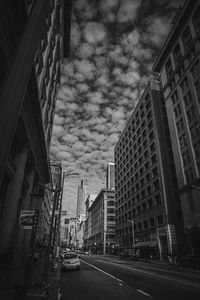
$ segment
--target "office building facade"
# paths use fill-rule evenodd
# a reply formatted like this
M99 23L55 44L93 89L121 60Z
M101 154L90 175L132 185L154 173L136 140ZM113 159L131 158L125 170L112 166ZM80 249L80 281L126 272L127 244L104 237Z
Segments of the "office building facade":
M147 252L152 255L158 256L162 259L176 251L181 251L182 247L182 218L177 188L177 183L169 131L161 85L159 74L154 73L151 77L149 82L115 147L115 182L116 204L116 242L121 247L130 247L134 245L142 251ZM134 221L134 226L130 223Z
M114 248L115 244L115 194L114 190L110 189L102 189L97 196L93 202L89 206L89 199L87 199L86 206L87 206L85 226L84 243L84 248L94 253L111 253Z
M187 240L187 252L200 252L200 1L185 1L183 7L179 9L174 21L174 25L154 65L153 70L160 73L161 77L169 126L175 160L175 164L184 223L184 228Z

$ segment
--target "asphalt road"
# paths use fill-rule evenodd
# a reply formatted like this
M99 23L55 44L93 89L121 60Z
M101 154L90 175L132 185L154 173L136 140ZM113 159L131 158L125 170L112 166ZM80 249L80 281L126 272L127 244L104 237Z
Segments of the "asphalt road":
M83 256L82 258L81 271L73 271L61 272L63 300L104 300L130 300L146 300L150 299L165 300L193 300L200 299L200 272L180 269L177 270L172 268L171 266L150 264L145 262L141 262L121 261L120 259L97 256Z

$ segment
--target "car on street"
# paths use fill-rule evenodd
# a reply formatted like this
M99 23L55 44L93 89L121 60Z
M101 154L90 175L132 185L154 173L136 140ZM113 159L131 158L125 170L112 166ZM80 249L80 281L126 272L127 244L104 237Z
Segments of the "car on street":
M75 270L80 270L81 263L80 260L79 255L75 252L69 252L65 254L62 260L61 265L61 271L68 270L77 269Z

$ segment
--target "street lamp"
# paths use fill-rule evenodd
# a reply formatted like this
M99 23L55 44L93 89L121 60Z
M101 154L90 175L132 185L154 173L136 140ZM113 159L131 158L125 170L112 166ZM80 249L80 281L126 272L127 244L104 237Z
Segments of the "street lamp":
M127 220L128 223L129 221L132 225L132 237L133 241L132 244L134 249L135 245L135 239L134 226L134 219L130 219L132 220Z

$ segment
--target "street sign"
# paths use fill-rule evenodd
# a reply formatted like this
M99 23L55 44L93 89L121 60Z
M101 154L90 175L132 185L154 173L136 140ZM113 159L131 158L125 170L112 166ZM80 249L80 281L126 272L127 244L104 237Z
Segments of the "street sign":
M22 210L20 214L19 223L21 228L26 229L27 229L31 230L33 227L35 219L36 213L35 209L34 211L28 210Z

